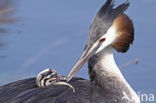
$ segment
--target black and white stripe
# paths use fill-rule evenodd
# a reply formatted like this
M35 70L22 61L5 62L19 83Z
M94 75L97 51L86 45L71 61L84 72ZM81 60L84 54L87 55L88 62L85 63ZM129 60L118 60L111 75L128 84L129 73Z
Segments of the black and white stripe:
M57 75L58 75L56 71L54 70L52 70L48 68L49 69L46 69L40 72L37 76L36 80L36 84L40 87L48 86L52 84L53 83L58 81Z
M54 70L47 68L49 69L46 69L42 71L38 74L36 79L36 83L38 86L39 87L46 87L52 85L58 85L56 86L61 85L67 86L71 88L74 93L75 91L75 90L72 85L66 82L66 77L60 75Z

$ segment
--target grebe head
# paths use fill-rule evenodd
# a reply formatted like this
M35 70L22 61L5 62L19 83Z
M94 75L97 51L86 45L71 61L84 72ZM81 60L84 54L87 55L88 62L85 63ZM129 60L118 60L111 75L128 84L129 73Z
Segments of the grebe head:
M134 39L134 31L133 24L130 18L125 14L122 13L128 8L129 4L130 3L126 2L122 4L115 8L113 8L113 1L111 0L107 0L107 1L98 12L93 21L93 22L90 27L88 40L86 44L85 48L81 56L70 72L67 77L67 81L69 81L78 71L88 60L89 58L95 54L99 53L99 52L104 50L109 46L110 46L119 52L123 52L124 53L128 50Z

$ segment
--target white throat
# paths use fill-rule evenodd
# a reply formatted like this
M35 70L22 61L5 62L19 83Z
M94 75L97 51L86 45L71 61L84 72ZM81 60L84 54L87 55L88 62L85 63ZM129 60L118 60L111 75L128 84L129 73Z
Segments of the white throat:
M95 82L101 86L105 89L107 89L109 91L114 92L114 94L117 92L122 95L121 96L121 97L123 96L128 97L129 100L133 100L133 102L131 103L140 103L139 100L138 96L137 95L133 89L132 89L123 76L115 62L113 54L113 50L112 46L109 46L107 47L103 50L96 54L98 56L97 58L97 62L91 69L90 67L90 71L92 69L95 74Z
M111 74L113 75L117 75L121 77L122 79L123 77L117 65L116 64L115 59L114 61L113 48L110 46L109 46L107 47L103 50L101 51L97 54L99 57L99 63L104 67L105 71L106 71Z

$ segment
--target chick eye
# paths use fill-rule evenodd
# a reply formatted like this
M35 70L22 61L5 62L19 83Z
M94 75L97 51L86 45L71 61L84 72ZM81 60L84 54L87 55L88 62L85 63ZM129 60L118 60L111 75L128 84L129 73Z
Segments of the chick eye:
M102 38L102 40L101 38L99 42L101 43L105 41L106 39L107 38Z
M56 82L56 78L53 78L48 81L50 83Z
M49 81L50 83L54 81L52 80Z

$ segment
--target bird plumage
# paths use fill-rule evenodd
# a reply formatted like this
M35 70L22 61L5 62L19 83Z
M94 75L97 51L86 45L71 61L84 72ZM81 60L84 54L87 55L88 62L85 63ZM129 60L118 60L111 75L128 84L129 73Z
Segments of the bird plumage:
M115 41L115 42L112 43L113 48L115 48L118 52L122 52L124 53L128 50L130 46L133 42L134 38L134 29L132 20L127 16L128 15L123 14L121 15L120 15L114 20L113 25L116 29L116 33L117 37Z
M75 76L70 82L70 83L75 89L75 94L72 90L72 89L67 86L59 85L61 86L51 86L43 88L40 88L35 84L36 78L32 78L21 80L14 82L8 84L1 87L0 88L0 103L121 103L121 101L111 97L110 98L107 92L109 91L100 90L102 89L97 85L96 84L89 81L90 80L85 80L81 78L76 78Z
M0 87L0 103L108 103L103 101L106 99L101 96L102 95L108 95L101 92L101 90L96 84L92 83L88 80L85 80L81 78L73 78L70 82L70 83L75 89L75 94L72 90L72 89L67 86L59 85L61 86L51 86L43 88L39 88L36 84L35 82L36 78L29 78L31 79L20 80ZM111 100L109 101L114 101L112 100Z

